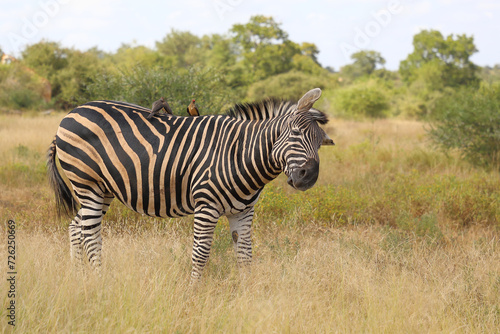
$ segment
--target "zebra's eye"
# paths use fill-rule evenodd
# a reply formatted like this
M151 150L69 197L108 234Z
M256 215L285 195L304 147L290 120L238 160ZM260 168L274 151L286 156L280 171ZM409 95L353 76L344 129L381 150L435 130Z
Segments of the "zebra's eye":
M301 135L301 131L297 128L292 128L291 130L291 134L295 136L297 136Z

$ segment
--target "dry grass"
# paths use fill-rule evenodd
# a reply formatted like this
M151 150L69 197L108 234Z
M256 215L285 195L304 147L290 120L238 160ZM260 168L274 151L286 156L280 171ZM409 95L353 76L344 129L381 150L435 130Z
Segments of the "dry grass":
M51 141L55 134L58 127L59 123L66 114L60 113L53 113L55 114L34 117L17 115L0 115L0 137L2 141L0 152L2 159L6 157L6 153L11 152L16 146L23 145L34 151L45 154Z
M333 119L327 126L327 131L335 141L336 145L333 149L326 147L321 149L322 158L329 162L322 165L321 181L328 184L337 183L341 181L351 181L364 177L369 173L380 175L406 172L416 169L424 171L430 174L448 174L461 175L465 173L470 173L471 168L462 162L454 155L447 156L432 149L430 141L426 136L425 126L422 122L403 120L377 120L362 122Z
M70 264L65 233L33 232L19 234L18 317L17 331L22 332L95 332L103 333L156 332L283 332L304 333L327 332L385 332L389 333L460 332L492 333L498 330L500 323L500 252L497 234L484 229L471 231L455 237L446 244L438 245L412 240L394 242L389 230L362 227L353 229L325 230L320 233L305 233L295 230L268 230L268 236L256 239L256 260L249 272L238 272L230 247L220 247L213 255L202 284L194 289L188 286L190 237L173 229L146 232L134 235L108 233L105 243L105 260L102 278L91 273L79 274ZM230 234L222 231L217 240L225 244ZM0 328L6 330L6 321L1 321Z
M180 332L287 332L300 333L323 332L459 332L494 333L500 328L500 306L499 173L476 170L458 160L455 155L447 156L430 149L421 122L386 120L363 122L333 120L327 129L338 146L321 149L321 171L318 186L305 193L292 192L281 177L272 183L258 204L254 227L254 263L248 272L240 272L236 266L226 219L218 225L211 257L202 283L196 289L188 286L192 240L192 217L175 220L147 219L114 203L104 222L104 262L102 276L76 272L70 262L66 220L56 219L53 197L47 186L43 165L46 150L63 114L40 117L0 116L0 217L3 237L6 219L15 219L18 227L18 309L16 331L21 332ZM0 332L8 331L5 313L8 299L2 287ZM0 242L0 254L6 254L6 242ZM2 270L0 278L4 283L6 270Z

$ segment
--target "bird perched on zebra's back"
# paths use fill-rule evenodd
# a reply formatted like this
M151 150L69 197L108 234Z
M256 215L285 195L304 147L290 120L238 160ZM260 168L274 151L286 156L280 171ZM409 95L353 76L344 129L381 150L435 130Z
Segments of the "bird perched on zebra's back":
M199 116L199 111L195 103L195 99L194 98L188 106L187 109L187 113L191 116Z
M147 119L151 118L154 114L158 112L162 109L164 109L166 113L171 114L173 114L171 109L167 102L164 99L164 97L161 97L161 98L153 103L151 112L148 116Z

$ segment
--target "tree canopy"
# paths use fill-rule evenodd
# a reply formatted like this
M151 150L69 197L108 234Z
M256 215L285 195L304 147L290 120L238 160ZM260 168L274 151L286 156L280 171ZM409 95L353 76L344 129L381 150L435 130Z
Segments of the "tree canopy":
M353 64L347 65L342 68L341 71L342 74L352 79L358 78L364 76L368 76L372 74L376 70L378 66L383 66L386 62L379 52L368 50L362 50L351 55L351 59L354 60Z
M404 80L409 83L416 81L423 76L424 79L429 77L429 72L437 73L433 79L433 84L435 89L445 87L456 87L470 85L477 85L478 81L478 67L470 59L472 55L478 51L474 43L474 37L468 37L464 34L455 36L452 34L445 38L439 31L433 30L424 30L414 36L413 41L414 51L404 60L400 64L399 72ZM441 81L436 84L436 80Z
M288 39L288 35L272 17L259 15L251 17L249 23L243 24L235 24L231 30L233 34L233 41L238 47L239 54L243 59L243 66L248 72L247 83L265 79L270 76L286 72L292 69L292 62L294 55L301 53L300 47L295 43Z

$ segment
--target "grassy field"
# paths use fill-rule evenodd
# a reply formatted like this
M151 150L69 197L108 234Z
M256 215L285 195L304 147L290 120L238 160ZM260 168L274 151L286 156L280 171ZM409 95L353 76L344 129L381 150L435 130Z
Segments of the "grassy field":
M193 290L188 284L192 238L192 217L174 220L151 219L134 213L115 202L104 220L103 273L99 278L90 271L83 274L75 271L70 262L66 220L56 218L53 195L48 188L45 172L45 153L63 114L45 116L0 115L0 182L1 254L6 257L7 241L5 230L7 219L15 219L17 226L17 332L196 332L286 332L301 333L324 332L385 332L389 333L454 332L494 333L500 328L500 179L498 172L474 169L460 160L454 151L447 155L432 148L426 137L423 124L415 121L383 120L360 122L332 120L326 130L338 145L321 149L321 172L317 185L305 193L293 191L281 176L266 188L256 208L254 224L254 263L249 271L239 272L233 252L227 221L224 217L218 225L210 261L201 284ZM6 309L9 301L5 287L7 269L4 264L1 274L1 332L7 331Z

